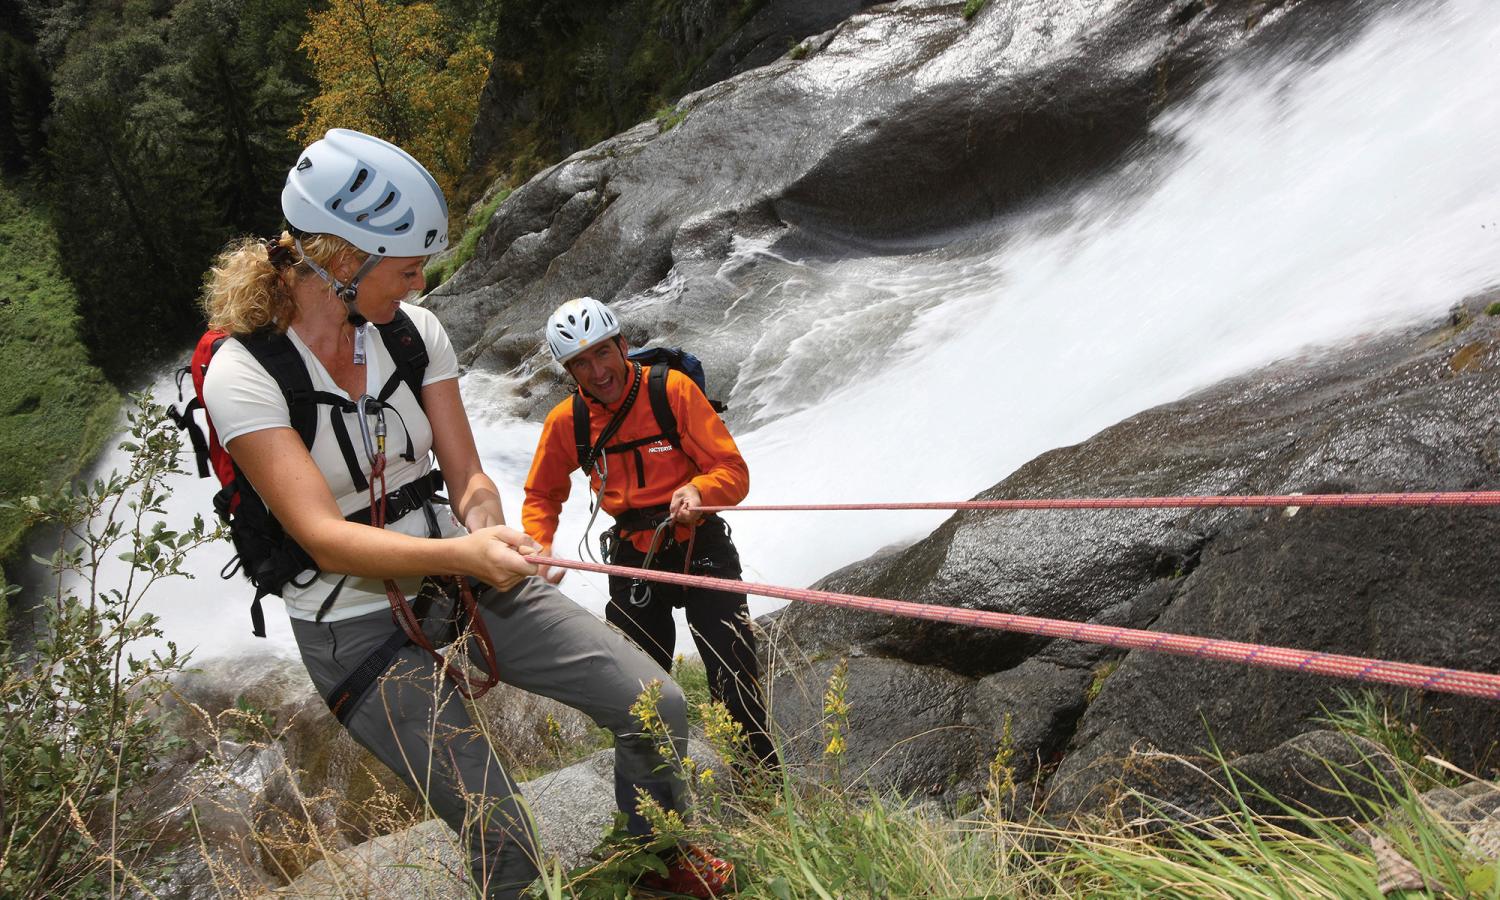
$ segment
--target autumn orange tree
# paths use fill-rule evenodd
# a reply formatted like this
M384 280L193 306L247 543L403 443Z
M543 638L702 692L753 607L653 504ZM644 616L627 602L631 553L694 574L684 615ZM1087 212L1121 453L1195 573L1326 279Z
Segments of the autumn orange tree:
M332 0L325 11L310 13L310 27L299 46L309 57L319 90L291 135L306 144L333 127L354 128L392 140L425 164L449 195L466 167L470 136L492 53L478 43L473 33L461 30L432 3L400 3L387 0Z

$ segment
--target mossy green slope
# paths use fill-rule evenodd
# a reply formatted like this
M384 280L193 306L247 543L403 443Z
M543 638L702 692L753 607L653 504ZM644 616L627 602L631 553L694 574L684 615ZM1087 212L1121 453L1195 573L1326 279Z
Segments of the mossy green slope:
M106 441L121 401L118 392L89 361L77 335L76 295L59 268L56 237L44 215L30 206L13 187L0 182L0 499L13 500L55 485L77 473ZM10 567L23 535L23 519L16 510L0 509L0 560ZM100 265L108 265L108 253L100 252Z

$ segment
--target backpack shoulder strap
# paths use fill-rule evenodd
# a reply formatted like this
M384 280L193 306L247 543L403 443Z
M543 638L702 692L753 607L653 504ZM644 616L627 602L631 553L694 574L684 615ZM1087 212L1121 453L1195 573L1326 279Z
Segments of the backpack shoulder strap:
M575 390L572 395L572 408L573 428L578 464L581 469L588 465L592 447L590 436L590 414L586 403L579 392Z
M676 417L671 408L667 394L666 382L671 368L667 365L659 363L651 367L648 379L648 397L655 417L663 435L675 449L681 450L680 434Z
M405 310L399 309L390 323L376 325L383 342L392 358L401 381L405 382L420 406L422 399L422 383L430 360L423 340L414 322ZM383 388L382 394L388 395Z
M283 334L266 331L237 338L274 379L286 397L292 426L310 450L316 436L317 418L317 402L311 376L291 340Z

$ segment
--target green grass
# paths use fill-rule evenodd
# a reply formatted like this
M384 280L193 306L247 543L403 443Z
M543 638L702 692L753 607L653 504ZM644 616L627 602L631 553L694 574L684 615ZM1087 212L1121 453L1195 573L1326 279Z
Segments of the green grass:
M1500 315L1500 302L1496 302L1488 305L1485 310L1485 314L1488 316L1493 316Z
M512 192L510 188L504 188L474 214L459 241L455 244L453 253L429 265L424 271L428 291L432 290L452 276L455 271L473 257L479 240L500 205Z
M962 15L965 20L972 20L987 4L988 0L966 0L965 4L962 11Z
M690 728L702 728L702 717L700 707L711 702L706 669L701 659L696 656L689 658L679 654L675 659L672 671L673 679L683 691L686 699Z
M654 118L662 133L670 131L687 118L688 111L686 108L681 108L674 104L664 104L654 113Z
M1443 752L1426 737L1420 711L1411 707L1405 696L1399 702L1386 695L1367 690L1358 692L1339 690L1337 708L1325 711L1319 720L1342 732L1364 738L1384 748L1405 766L1438 784L1455 787L1462 783L1463 777L1432 761Z
M927 799L845 788L829 776L828 760L784 773L781 778L727 792L696 782L697 820L677 827L676 839L707 846L736 864L741 898L942 897L1088 898L1092 897L1257 898L1270 897L1377 898L1381 867L1374 848L1400 857L1450 896L1500 897L1497 862L1437 815L1421 794L1442 782L1410 761L1415 748L1431 747L1415 730L1367 696L1348 695L1346 705L1325 719L1343 733L1371 739L1379 748L1349 766L1328 762L1330 793L1350 800L1351 817L1323 817L1271 797L1216 754L1207 771L1222 785L1217 812L1185 823L1167 814L1169 807L1137 794L1131 806L1156 812L1128 819L1117 807L1064 827L1004 803L1010 774L991 771L990 796L953 821L922 802ZM578 870L548 887L548 898L621 896L633 872L644 869L624 851L599 865ZM692 672L680 662L675 675L691 695ZM1417 890L1403 896L1434 896Z
M55 235L45 217L24 201L14 188L0 182L0 361L0 499L13 500L58 484L76 475L109 438L120 402L120 394L89 361L76 335L76 296L59 268ZM0 508L0 561L9 562L19 549L25 523L18 511ZM109 265L108 253L100 252L99 265Z

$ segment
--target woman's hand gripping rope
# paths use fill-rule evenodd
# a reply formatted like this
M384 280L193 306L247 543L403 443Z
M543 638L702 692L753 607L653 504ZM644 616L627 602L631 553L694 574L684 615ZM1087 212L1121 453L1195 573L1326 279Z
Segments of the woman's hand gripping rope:
M523 532L508 526L498 525L478 530L459 539L463 553L464 572L502 591L508 590L527 577L541 573L538 567L525 559L527 555L540 555L547 552Z

